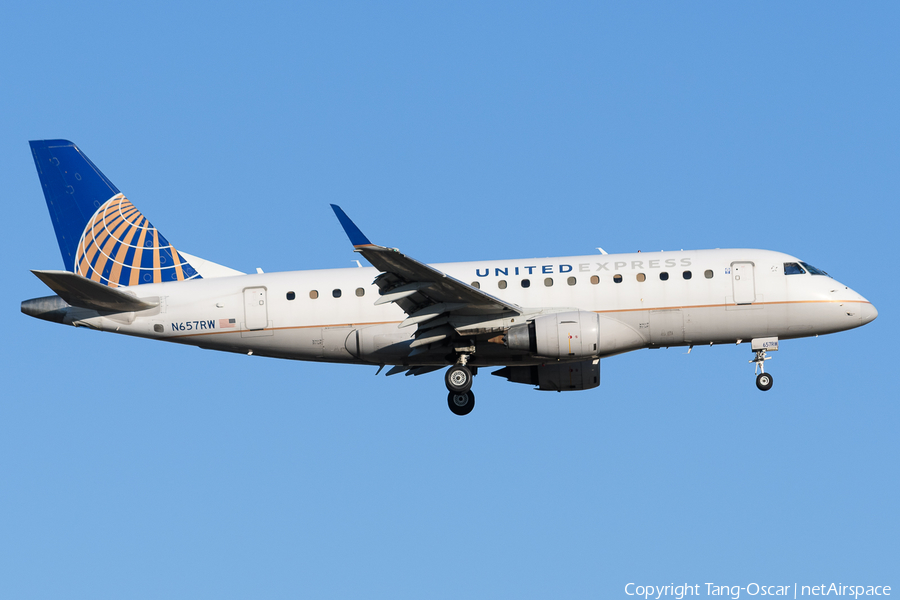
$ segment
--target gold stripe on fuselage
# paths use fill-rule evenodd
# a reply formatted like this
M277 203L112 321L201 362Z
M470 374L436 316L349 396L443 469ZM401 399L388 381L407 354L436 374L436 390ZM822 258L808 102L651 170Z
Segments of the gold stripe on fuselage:
M274 331L319 328L354 327L393 324L399 324L403 321L387 321L385 322L365 322L355 323L321 324L300 326L272 327L261 330L234 329L170 336L164 339L193 337L245 332L246 331ZM711 304L705 305L676 306L596 311L590 311L599 314L627 313L629 312L686 309L721 308L737 306L733 304ZM868 301L862 302L855 300L803 300L801 301L783 301L754 303L754 305L763 305L828 303L861 303L872 304Z

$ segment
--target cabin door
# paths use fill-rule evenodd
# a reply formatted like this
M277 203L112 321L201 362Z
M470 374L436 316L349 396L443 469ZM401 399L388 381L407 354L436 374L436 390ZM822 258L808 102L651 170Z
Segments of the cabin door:
M267 306L266 288L262 287L256 287L254 288L245 288L244 293L245 323L245 329L256 330L264 329L268 325Z
M749 262L736 262L732 264L732 276L734 300L735 304L750 304L755 301L756 297L755 292L754 267L753 263Z

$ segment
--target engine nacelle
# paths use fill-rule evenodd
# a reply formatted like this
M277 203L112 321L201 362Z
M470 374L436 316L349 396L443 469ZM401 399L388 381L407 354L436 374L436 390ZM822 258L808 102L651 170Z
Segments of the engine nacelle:
M574 311L540 316L527 323L511 327L506 334L507 346L511 349L527 351L537 356L566 359L586 358L598 355L600 331L598 314L586 311Z
M585 361L565 363L555 363L537 366L512 366L501 369L491 374L507 378L511 382L535 385L539 390L554 391L568 391L592 389L599 386L600 380L600 368L599 361L590 361Z

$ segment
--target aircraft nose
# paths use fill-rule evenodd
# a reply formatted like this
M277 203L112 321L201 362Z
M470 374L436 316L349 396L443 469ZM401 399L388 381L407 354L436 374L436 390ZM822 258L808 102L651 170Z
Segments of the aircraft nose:
M864 325L874 320L878 316L878 312L874 306L870 302L866 302L861 305L860 310L861 320L861 324Z

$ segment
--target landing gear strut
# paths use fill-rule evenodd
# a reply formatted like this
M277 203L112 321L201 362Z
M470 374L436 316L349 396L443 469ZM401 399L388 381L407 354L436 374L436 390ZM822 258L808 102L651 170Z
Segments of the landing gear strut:
M753 339L751 342L752 349L755 353L755 358L748 362L755 363L756 385L760 391L768 391L773 385L773 378L771 374L765 373L764 362L773 358L766 355L768 350L778 350L778 342L777 338L764 338L760 339Z

